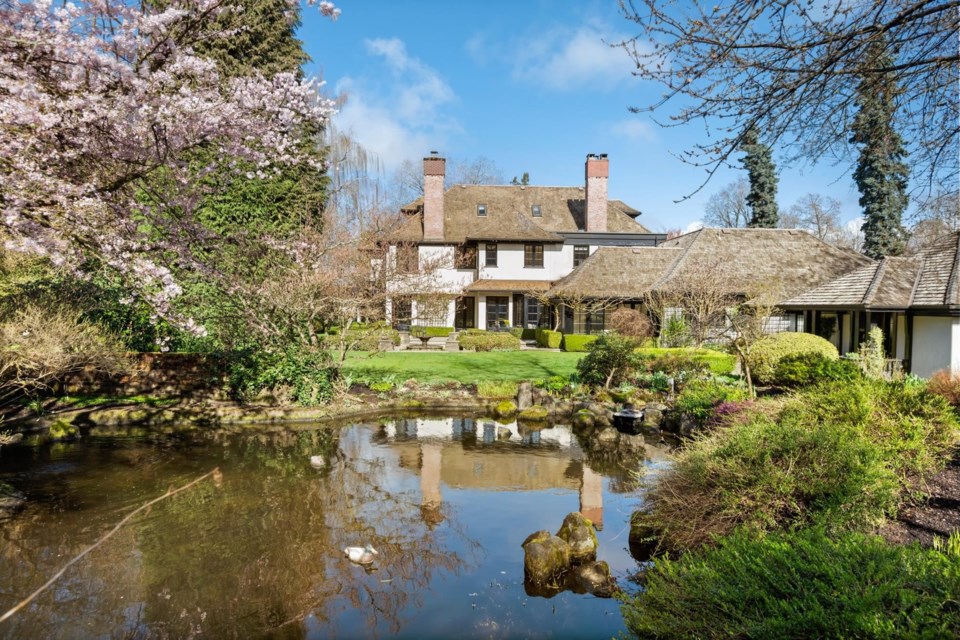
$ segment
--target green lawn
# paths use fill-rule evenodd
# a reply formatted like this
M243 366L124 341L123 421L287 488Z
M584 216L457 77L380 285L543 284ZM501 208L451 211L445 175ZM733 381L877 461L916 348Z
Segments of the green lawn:
M456 381L465 384L472 384L482 381L518 381L544 379L554 375L569 376L575 372L576 364L584 354L542 351L506 351L502 352L390 352L371 355L363 352L351 352L343 368L346 373L368 377L395 375L400 382L412 378L422 382Z

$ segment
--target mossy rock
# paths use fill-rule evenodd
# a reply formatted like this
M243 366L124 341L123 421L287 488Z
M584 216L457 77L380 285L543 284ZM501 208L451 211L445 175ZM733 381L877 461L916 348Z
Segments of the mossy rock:
M541 405L533 405L519 412L517 419L529 421L545 421L549 415L549 411Z
M517 413L517 405L513 401L505 400L497 404L495 408L495 411L498 416L511 416Z
M400 402L399 406L403 408L422 408L424 405L424 403L418 400L414 399L408 399Z
M57 419L49 426L49 434L52 439L57 440L63 440L75 438L79 432L78 428L65 420L61 419Z
M529 580L538 585L553 584L570 568L570 547L567 542L556 536L551 536L544 539L539 539L524 545L524 566L526 575Z
M579 563L595 560L598 547L598 540L592 522L579 512L571 512L566 517L556 535L570 546L570 558L572 562Z

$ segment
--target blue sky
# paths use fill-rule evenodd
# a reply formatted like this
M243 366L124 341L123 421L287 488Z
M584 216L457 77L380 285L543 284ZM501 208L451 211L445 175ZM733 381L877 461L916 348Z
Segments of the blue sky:
M705 176L704 169L689 166L672 156L711 132L703 126L661 128L646 114L631 114L627 107L650 103L660 95L660 87L632 77L632 61L623 51L605 45L633 35L632 25L620 15L616 0L587 0L575 2L489 0L485 2L459 1L340 0L341 18L333 24L307 8L299 35L313 61L306 73L324 78L328 93L347 97L335 121L369 149L376 151L390 171L406 158L417 160L433 149L450 158L468 160L481 155L493 160L508 178L529 171L532 185L580 185L583 181L583 164L587 153L608 153L611 161L610 194L645 212L640 221L655 231L696 225L708 196L741 175L740 169L722 169L702 191L683 202L675 202L698 188ZM858 216L857 193L847 166L787 166L780 162L780 208L787 208L808 191L831 196L842 202L844 221Z

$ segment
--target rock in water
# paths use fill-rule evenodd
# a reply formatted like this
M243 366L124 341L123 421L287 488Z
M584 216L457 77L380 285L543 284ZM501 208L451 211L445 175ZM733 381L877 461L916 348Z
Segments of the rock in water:
M568 579L569 586L574 592L583 593L590 593L597 597L606 598L612 597L613 593L619 590L615 579L611 576L608 564L604 561L592 562L581 565L573 570Z
M557 537L563 540L569 545L571 561L575 563L580 563L595 560L598 546L598 541L591 521L583 516L580 512L572 512L566 516L561 527L557 533Z
M570 563L570 546L562 539L556 536L551 536L546 532L538 532L528 538L523 547L525 552L524 565L526 573L528 579L537 584L544 584L553 583L568 567ZM547 533L549 537L542 537L542 533Z
M533 388L531 382L522 382L518 387L517 406L520 411L527 409L533 405Z

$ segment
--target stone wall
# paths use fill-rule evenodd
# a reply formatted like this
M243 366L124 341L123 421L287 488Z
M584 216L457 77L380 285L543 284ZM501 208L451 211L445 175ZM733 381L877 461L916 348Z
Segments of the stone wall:
M74 375L65 382L64 391L69 394L107 394L120 396L139 395L148 395L160 397L174 397L210 395L223 387L223 376L216 361L202 354L182 353L130 353L131 365L128 371L118 376L108 376L89 371Z

